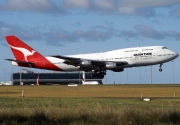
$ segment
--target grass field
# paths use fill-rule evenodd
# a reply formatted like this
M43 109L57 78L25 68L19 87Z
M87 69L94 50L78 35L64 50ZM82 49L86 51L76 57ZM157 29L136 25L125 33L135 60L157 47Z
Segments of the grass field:
M180 124L180 85L108 85L88 86L84 86L70 87L63 85L55 85L43 86L0 86L0 124L53 124L67 124L71 125L88 124L118 124L122 125L131 124ZM141 97L145 98L149 97L152 101L146 102L141 100ZM24 92L24 97L22 97L22 89Z
M174 97L174 93L176 97L180 97L180 85L108 85L88 86L82 86L82 85L75 87L69 87L66 85L59 85L35 86L31 86L25 85L27 86L1 86L0 89L0 97L20 97L23 89L25 97L110 97L114 98L117 97L121 98L125 97L134 98L140 98L142 93L143 98L144 97L161 98Z

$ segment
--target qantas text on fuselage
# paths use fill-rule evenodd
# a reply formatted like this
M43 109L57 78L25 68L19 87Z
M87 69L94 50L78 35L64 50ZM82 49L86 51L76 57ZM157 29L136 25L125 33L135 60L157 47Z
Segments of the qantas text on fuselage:
M119 72L124 71L124 68L143 66L155 65L159 64L160 66L159 71L162 71L162 64L170 61L173 60L179 56L179 54L163 46L155 46L139 47L129 48L114 50L106 52L96 53L85 54L71 55L64 56L60 55L44 56L39 53L22 41L15 36L6 36L6 39L10 48L12 51L15 57L15 59L5 59L11 61L13 65L15 65L25 67L44 69L50 70L61 71L81 71L92 72L92 75L95 76L101 77L103 78L106 73L107 70L111 70L115 72Z
M137 53L139 54L134 54L134 56L151 56L153 54L151 53Z

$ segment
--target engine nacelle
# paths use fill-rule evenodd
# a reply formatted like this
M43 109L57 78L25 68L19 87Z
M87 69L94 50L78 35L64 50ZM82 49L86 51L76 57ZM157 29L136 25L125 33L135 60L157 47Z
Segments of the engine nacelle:
M122 68L117 68L112 70L115 72L123 72L125 70Z
M106 66L107 69L115 69L117 67L116 63L107 63Z
M83 66L91 66L91 61L85 60L86 61L82 61L81 64Z

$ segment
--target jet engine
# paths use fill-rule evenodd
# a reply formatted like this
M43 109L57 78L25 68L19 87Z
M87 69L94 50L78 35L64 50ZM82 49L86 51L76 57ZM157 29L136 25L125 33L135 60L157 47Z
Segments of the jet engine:
M125 70L122 68L116 68L111 71L115 72L123 72Z
M86 61L82 61L81 64L83 66L91 66L91 61L85 60Z
M107 63L106 66L106 68L111 70L116 68L117 67L116 63Z

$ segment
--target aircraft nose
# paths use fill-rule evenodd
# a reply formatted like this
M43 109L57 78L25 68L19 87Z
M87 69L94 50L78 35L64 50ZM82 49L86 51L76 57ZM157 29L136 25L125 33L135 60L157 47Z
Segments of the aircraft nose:
M175 59L180 55L178 53L174 52L173 53L173 59Z
M176 58L180 55L178 53L175 53L175 58Z

